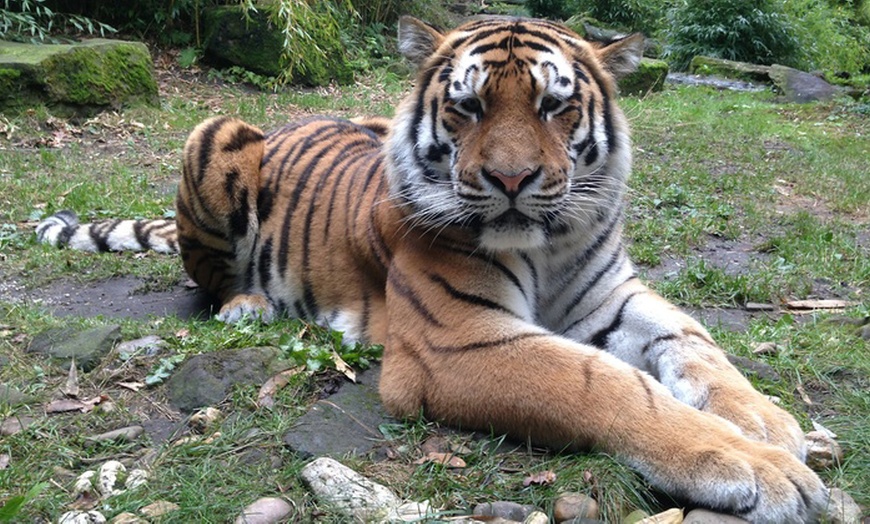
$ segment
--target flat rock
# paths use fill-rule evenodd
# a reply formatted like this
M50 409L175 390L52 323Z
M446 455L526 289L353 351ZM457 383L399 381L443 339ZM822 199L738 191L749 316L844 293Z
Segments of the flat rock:
M94 369L120 339L120 327L116 325L107 325L81 331L70 328L57 328L48 330L36 335L28 347L27 352L44 355L50 358L64 369L69 369L71 361L75 359L77 368L84 373Z
M524 505L508 501L496 501L477 504L474 508L472 513L476 516L495 517L502 518L508 520L522 522L530 515L538 509L534 506L530 505Z
M553 517L557 523L568 522L573 522L576 518L597 519L599 514L598 503L592 498L585 494L569 492L560 494L554 502Z
M765 363L757 361L744 357L728 354L727 359L745 375L750 375L755 376L761 379L768 380L774 382L778 382L782 379L777 371L771 366Z
M774 64L770 68L770 76L776 87L782 91L788 102L805 103L830 100L840 91L824 80L812 74L788 67Z
M770 66L766 66L699 55L694 57L691 62L689 68L690 73L702 75L714 75L743 80L769 82L770 80Z
M29 44L0 41L0 110L21 110L42 103L74 112L92 113L102 108L116 108L133 103L156 103L158 91L152 60L147 47L143 43L104 39L91 39L72 44Z
M832 488L830 491L830 502L827 511L828 522L832 524L860 524L862 521L862 512L861 508L850 495L838 488Z
M223 401L235 385L259 385L283 368L279 350L272 347L257 347L238 350L223 350L194 356L185 361L166 382L165 389L171 405L182 411L191 412L204 407L216 405Z
M336 393L315 403L294 425L284 436L283 441L292 450L304 458L319 456L341 457L348 454L365 455L373 451L383 440L383 436L378 430L379 426L386 423L396 423L396 420L389 417L381 404L377 387L379 368L373 368L357 375L358 383L345 382Z
M266 497L258 500L244 508L243 512L234 520L235 524L272 524L281 521L290 514L293 508L288 502L280 498L274 497Z
M695 509L684 515L683 524L749 524L745 520L732 516L716 513L708 510L700 509Z

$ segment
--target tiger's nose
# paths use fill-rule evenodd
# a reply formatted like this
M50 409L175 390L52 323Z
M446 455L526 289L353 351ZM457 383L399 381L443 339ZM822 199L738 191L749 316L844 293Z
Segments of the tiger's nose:
M489 170L482 168L482 176L490 183L508 196L513 197L517 195L527 186L536 179L540 173L540 169L533 171L529 167L517 173L507 174L497 170Z

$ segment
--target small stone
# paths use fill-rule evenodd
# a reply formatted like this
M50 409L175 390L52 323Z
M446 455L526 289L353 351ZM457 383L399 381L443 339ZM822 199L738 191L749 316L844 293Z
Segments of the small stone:
M243 512L234 520L235 524L272 524L280 521L290 514L293 508L288 502L280 498L272 497L266 497L258 500L244 508Z
M806 434L805 438L807 446L806 464L812 469L816 471L822 471L834 467L842 462L843 458L843 453L839 444L826 433L822 431L813 431Z
M139 517L134 514L127 512L118 514L109 521L110 524L147 524L147 521Z
M597 519L599 514L598 503L590 497L581 493L563 493L557 497L554 503L553 515L556 522L559 523L572 520L576 518L582 518Z
M61 515L61 516L58 520L58 524L106 524L106 519L99 511L70 511Z
M156 335L150 335L142 338L123 342L118 345L117 350L120 358L125 361L140 354L143 356L150 357L157 355L162 347L165 345L165 341Z
M531 513L537 510L536 506L529 505L522 505L517 503L506 501L494 501L496 502L483 503L476 505L473 510L473 515L498 517L510 520L521 522L525 520Z
M831 524L861 524L862 510L850 495L838 488L831 488L829 503L827 509L827 516Z
M99 469L98 488L103 497L107 497L118 494L122 491L114 489L119 477L126 474L126 467L120 461L114 460L109 460L101 465Z
M401 500L387 488L366 478L335 460L327 457L321 457L309 463L301 470L300 475L303 481L321 503L332 507L353 519L364 521L376 520L388 513L390 509L401 504Z
M223 418L223 414L219 409L212 407L206 407L191 415L189 422L189 426L195 431L202 434L211 428Z
M635 524L639 522L648 517L650 517L648 513L642 510L635 510L630 513L623 518L622 524Z
M749 524L744 520L733 516L716 513L708 510L700 509L695 509L686 514L682 524Z
M141 469L134 469L130 471L125 482L125 489L134 489L146 483L148 479L148 473Z
M24 416L12 416L2 420L0 424L0 435L5 436L10 436L22 431L33 424L34 420L32 417Z
M144 432L144 427L136 425L118 429L86 438L86 441L92 443L110 441L115 441L115 440L128 442L138 439Z
M751 359L729 354L727 358L731 364L738 368L744 375L754 376L761 379L773 382L781 382L781 377L777 371L771 366L763 362L758 362Z
M745 309L748 311L772 311L776 308L771 304L763 303L747 302L745 305Z
M637 524L679 524L683 523L683 511L679 508L673 508L640 520Z
M92 492L94 488L94 478L96 475L96 471L86 471L77 477L73 489L73 497L77 497L81 495L87 494Z
M764 342L757 345L753 350L753 354L758 355L776 355L779 351L779 347L773 342Z
M549 520L548 516L544 513L539 511L533 511L523 520L523 524L549 524Z
M164 515L179 509L177 504L168 501L158 500L140 509L140 513L148 517L152 517L152 518Z

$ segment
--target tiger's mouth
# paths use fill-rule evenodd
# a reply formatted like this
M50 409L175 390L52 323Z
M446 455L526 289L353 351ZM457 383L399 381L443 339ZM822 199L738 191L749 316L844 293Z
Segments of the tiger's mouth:
M515 208L511 208L489 221L490 224L497 224L502 227L512 228L512 227L521 229L537 225L542 225L542 222L531 217Z

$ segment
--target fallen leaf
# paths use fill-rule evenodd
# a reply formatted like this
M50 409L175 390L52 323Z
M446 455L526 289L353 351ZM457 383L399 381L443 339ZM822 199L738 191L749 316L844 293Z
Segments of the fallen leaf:
M45 408L47 413L58 413L74 411L78 411L85 413L93 410L95 406L108 399L104 394L87 400L71 399L61 399L50 402Z
M274 406L274 395L281 389L288 384L291 377L305 369L303 365L298 367L289 369L281 372L268 379L261 387L258 393L257 406L263 408L270 408Z
M590 483L594 481L594 477L593 473L589 470L585 470L583 474L583 478L586 483Z
M797 384L796 389L800 397L804 403L810 406L814 404L813 402L806 392L802 385L803 384Z
M463 468L467 466L464 460L450 453L446 453L430 452L413 463L419 465L427 463L436 463L452 468Z
M73 357L65 384L60 389L65 396L72 398L77 398L79 395L79 385L78 381L77 368L74 357Z
M4 454L0 454L0 470L3 470L7 468L9 464L11 459L9 454L3 453Z
M73 510L81 510L86 511L95 508L100 501L100 497L92 490L80 492L75 499L70 505L69 508Z
M131 391L136 392L146 387L145 383L139 382L117 382L117 386L127 389Z
M175 333L175 337L181 339L188 337L190 333L188 328L182 328Z
M171 502L159 500L140 509L139 511L144 515L150 517L156 517L181 509L177 504Z
M542 472L534 473L526 477L523 481L523 486L527 487L531 485L549 485L556 481L557 476L552 470L547 470Z
M356 374L351 368L341 357L334 349L331 357L335 366L338 371L342 373L350 380L355 383L356 381Z

